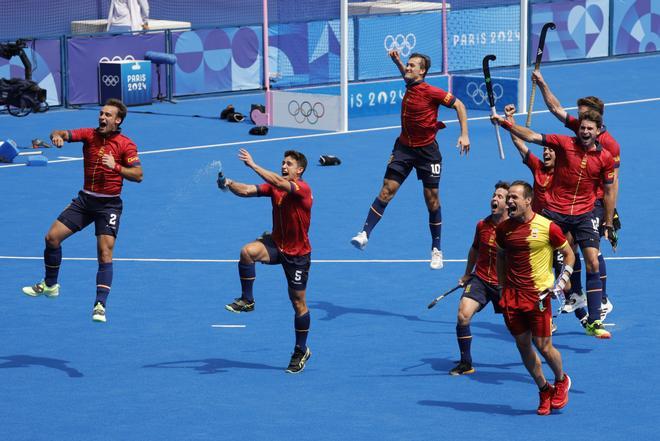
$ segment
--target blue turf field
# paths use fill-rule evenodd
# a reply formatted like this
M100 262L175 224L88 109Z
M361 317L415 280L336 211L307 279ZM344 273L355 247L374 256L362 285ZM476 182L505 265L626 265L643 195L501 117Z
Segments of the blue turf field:
M0 440L276 440L292 438L315 440L414 440L447 439L500 440L597 437L602 440L654 439L659 359L656 340L660 327L653 313L660 254L660 240L653 220L660 218L659 200L655 184L660 157L653 132L660 114L660 91L655 87L660 55L579 64L543 66L545 78L567 108L580 96L596 94L606 101L605 122L623 148L619 205L623 226L618 253L605 246L609 272L608 289L616 308L607 320L616 323L610 342L586 337L574 317L560 317L554 341L574 382L567 408L547 418L536 417L537 394L500 316L495 316L489 307L472 320L475 375L456 378L446 374L459 356L454 332L458 291L428 311L427 302L454 285L462 273L476 220L487 214L492 185L499 179L530 178L504 132L507 161L498 160L492 125L484 118L470 121L471 154L461 159L453 147L459 130L454 122L439 137L444 159L442 183L444 270L430 272L428 221L419 183L411 176L389 207L363 253L352 248L348 240L360 229L369 206L380 187L385 164L397 133L397 117L352 119L350 134L317 134L275 127L265 139L247 136L249 126L184 115L215 116L230 102L245 107L259 98L247 95L230 98L209 98L138 108L172 115L129 113L124 130L139 145L145 176L143 184L125 183L122 225L115 252L115 276L108 306L108 323L101 326L90 321L96 270L93 230L88 228L65 242L59 299L26 298L19 288L43 277L43 237L53 220L82 186L82 161L55 162L58 156L81 157L80 143L46 153L53 160L46 168L0 167L1 209L0 214ZM244 182L260 182L236 157L238 147L246 145L260 165L277 170L285 148L301 149L312 162L305 175L314 192L311 237L314 258L307 293L313 321L309 341L313 355L302 375L284 374L293 344L293 316L281 267L257 266L256 312L234 316L222 306L240 293L235 261L242 245L270 228L270 202L266 199L241 199L216 190L214 161L221 160L228 176ZM51 130L96 125L96 109L54 111L21 119L0 115L0 138L12 137L25 146L34 137L46 138ZM532 128L541 132L566 133L549 113L537 113ZM343 160L341 167L317 167L319 154L335 154ZM242 328L213 328L213 324L246 325ZM443 120L455 120L453 111L443 111ZM544 109L539 94L536 109Z

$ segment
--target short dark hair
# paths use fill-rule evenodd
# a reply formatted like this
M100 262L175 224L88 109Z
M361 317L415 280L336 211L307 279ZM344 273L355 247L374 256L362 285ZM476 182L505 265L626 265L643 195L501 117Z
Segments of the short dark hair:
M305 155L301 152L293 150L289 150L284 153L284 157L291 157L296 160L299 166L303 168L303 172L301 173L301 177L303 174L307 167L307 160Z
M582 112L579 116L579 121L580 123L585 120L594 122L599 130L602 126L602 114L592 109L586 110L588 111Z
M423 76L425 77L428 73L430 69L431 65L431 58L427 55L419 53L412 53L409 57L409 59L414 58L419 58L423 60L423 64L422 68L424 68L425 72Z
M527 182L523 180L517 180L515 181L514 181L510 184L510 188L516 186L522 186L524 190L523 193L523 197L532 199L533 197L533 189L531 185Z
M583 106L587 107L596 111L602 115L604 114L604 102L597 97L593 96L589 96L578 99L577 103L578 107Z
M106 101L104 105L107 106L112 106L116 108L117 108L117 116L123 121L119 124L123 123L126 117L128 110L126 106L121 100L115 98L111 98Z
M508 182L499 180L495 185L495 190L502 188L508 191L510 185Z

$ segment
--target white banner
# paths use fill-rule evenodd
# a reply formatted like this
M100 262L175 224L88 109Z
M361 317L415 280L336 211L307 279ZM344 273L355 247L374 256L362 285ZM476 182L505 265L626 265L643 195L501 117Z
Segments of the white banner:
M272 91L272 122L274 126L310 129L336 131L340 131L340 115L341 97L338 95L330 95L276 91Z

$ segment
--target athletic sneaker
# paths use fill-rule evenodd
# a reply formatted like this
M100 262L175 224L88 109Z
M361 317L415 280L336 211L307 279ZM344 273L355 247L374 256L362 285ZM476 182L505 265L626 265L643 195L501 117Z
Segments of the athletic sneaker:
M449 371L449 374L453 376L465 375L474 373L475 371L471 364L463 361L460 361L454 368Z
M588 315L580 319L580 323L582 326L585 330L588 323Z
M236 313L247 312L252 312L256 306L254 301L249 302L241 297L237 298L230 304L225 305L225 309L232 312Z
M56 284L50 287L46 285L44 280L43 280L32 286L23 287L22 292L26 295L34 297L37 297L43 294L44 295L49 298L56 298L59 294L59 289L60 285L56 283Z
M551 412L551 404L555 391L555 387L547 382L547 387L545 390L539 391L539 405L537 411L537 415L549 415Z
M571 293L564 305L562 309L562 313L568 313L573 312L576 310L587 306L587 301L586 294L582 291L578 293Z
M600 339L610 339L612 334L604 328L600 320L597 320L592 323L587 323L586 328L585 327L587 336L593 336Z
M555 389L555 392L551 400L551 409L560 409L564 407L568 402L568 393L571 387L572 383L570 377L564 373L564 379L561 381L556 381L554 385Z
M307 361L311 355L311 351L308 346L304 352L299 346L295 346L288 368L286 370L287 373L295 374L301 372L305 367Z
M613 305L610 301L608 297L604 297L602 298L601 309L601 314L600 318L601 322L604 322L606 317L613 309Z
M368 242L368 237L366 232L365 231L361 231L355 236L351 239L351 244L357 248L357 249L362 250L365 248Z
M436 248L433 248L432 251L430 264L430 268L435 270L444 268L443 267L443 255L442 251Z
M106 312L105 308L102 304L101 302L97 302L93 309L92 320L95 322L100 322L105 323L106 321Z

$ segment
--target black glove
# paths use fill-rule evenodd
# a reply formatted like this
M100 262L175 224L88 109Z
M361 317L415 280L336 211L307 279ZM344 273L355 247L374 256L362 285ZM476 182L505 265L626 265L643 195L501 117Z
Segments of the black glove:
M618 235L614 227L612 226L604 226L605 230L607 233L607 237L611 245L614 250L617 248L618 242Z
M615 231L617 231L621 229L621 225L620 218L618 212L615 207L613 218L613 226Z

